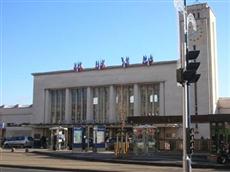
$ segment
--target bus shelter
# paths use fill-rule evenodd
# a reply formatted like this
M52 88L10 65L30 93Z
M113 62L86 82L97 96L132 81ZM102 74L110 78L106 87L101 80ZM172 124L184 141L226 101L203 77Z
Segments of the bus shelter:
M67 147L67 139L66 139L68 135L68 128L65 128L61 126L58 126L50 128L51 134L51 147L49 147L53 150L57 150L66 149Z

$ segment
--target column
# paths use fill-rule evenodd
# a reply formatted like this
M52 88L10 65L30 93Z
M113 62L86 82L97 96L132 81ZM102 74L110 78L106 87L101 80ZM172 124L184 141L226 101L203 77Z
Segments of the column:
M134 84L134 116L141 116L140 111L140 99L141 101L140 96L140 92L139 85L138 84Z
M160 116L165 116L166 115L165 112L165 83L164 82L160 82L159 99L160 100L159 104L160 108L159 106L160 110Z
M109 123L113 123L116 122L116 118L115 114L116 116L115 112L116 102L115 98L116 100L115 90L113 85L112 84L109 88L109 114L108 121Z
M72 123L72 119L71 114L72 116L71 111L71 92L69 88L66 88L65 91L65 123L70 124Z
M51 97L50 92L47 88L45 91L45 102L44 100L45 104L45 110L44 119L44 123L49 124L47 123L51 123Z
M87 109L86 114L87 112L86 117L86 119L87 123L93 123L93 107L92 100L93 102L92 97L92 89L89 87L87 87Z

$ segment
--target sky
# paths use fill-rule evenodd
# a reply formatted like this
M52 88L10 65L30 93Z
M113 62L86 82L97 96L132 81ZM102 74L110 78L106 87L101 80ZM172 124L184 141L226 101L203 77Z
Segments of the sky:
M130 63L141 63L143 55L153 55L155 61L177 60L179 56L178 47L178 37L177 14L172 0L0 0L1 9L0 52L0 105L27 104L32 104L33 100L33 77L31 73L72 69L75 62L82 62L84 68L95 67L95 61L105 59L106 66L121 65L121 57L130 57ZM207 1L199 0L199 2L207 2L216 16L217 24L217 39L218 57L219 93L220 97L230 97L230 6L230 0L211 0ZM194 4L198 0L187 0L187 4Z

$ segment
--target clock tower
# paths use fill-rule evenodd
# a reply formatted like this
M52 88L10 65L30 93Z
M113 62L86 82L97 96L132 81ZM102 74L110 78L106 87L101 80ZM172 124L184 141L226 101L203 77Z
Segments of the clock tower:
M218 89L217 66L217 62L216 29L216 19L211 9L206 2L201 4L189 5L187 8L188 14L191 13L194 15L196 21L197 31L195 32L192 31L192 25L189 24L188 29L188 43L189 51L194 50L200 50L200 54L196 60L201 63L197 73L201 74L200 78L196 84L191 84L189 88L190 104L190 115L199 114L203 115L206 114L213 114L217 111L216 106L218 99ZM184 44L183 17L184 16L180 16L180 51L182 55L184 51L183 42Z

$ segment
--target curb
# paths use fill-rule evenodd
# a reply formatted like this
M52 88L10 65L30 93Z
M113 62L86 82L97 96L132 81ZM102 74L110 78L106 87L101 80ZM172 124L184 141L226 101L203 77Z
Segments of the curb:
M100 159L89 157L76 157L60 154L54 154L49 152L45 152L33 151L32 153L43 155L45 155L57 158L62 158L74 160L81 160L86 161L101 162L114 163L131 164L145 165L164 166L178 167L182 167L182 162L179 163L175 162L169 163L171 162L152 162L154 161L148 162L144 161L132 160L111 159ZM192 168L205 168L222 169L230 169L230 165L212 164L208 164L202 163L204 164L199 164L193 163L192 166Z

